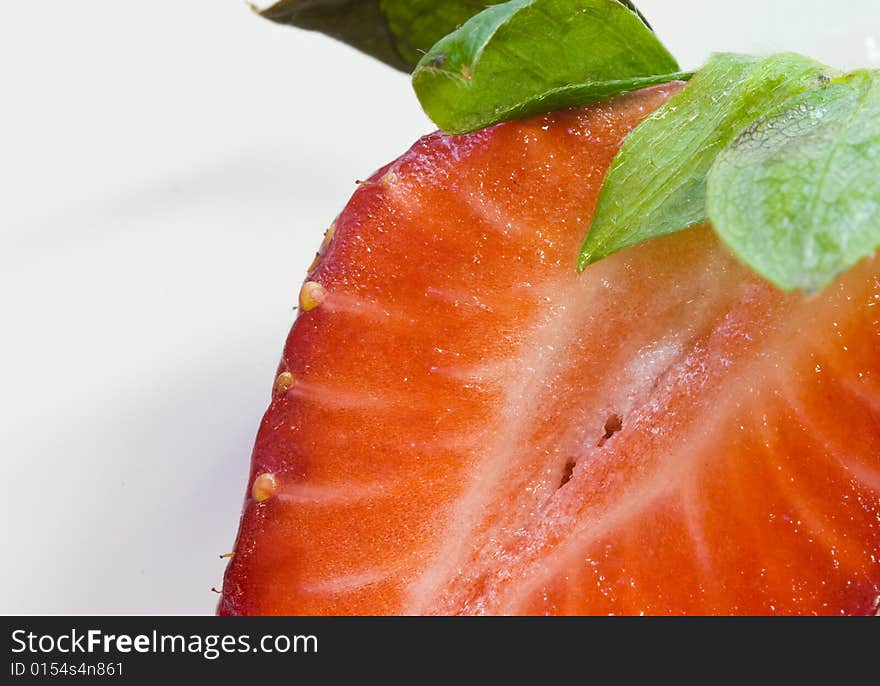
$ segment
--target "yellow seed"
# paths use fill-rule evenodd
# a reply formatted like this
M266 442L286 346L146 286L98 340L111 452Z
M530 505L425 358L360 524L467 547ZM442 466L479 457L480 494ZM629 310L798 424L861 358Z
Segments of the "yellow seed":
M252 497L257 502L262 502L272 497L277 488L277 481L275 475L271 473L265 472L255 478L252 488Z
M276 380L274 389L277 396L282 396L295 384L295 378L291 372L286 371L279 374Z
M322 285L313 281L307 281L302 286L299 297L299 301L301 309L306 312L313 310L321 304L325 298L326 292Z
M221 559L228 559L234 557L235 553L233 552L229 552L219 555L220 560Z
M324 236L320 251L316 253L312 261L307 269L307 272L312 272L316 266L324 250L328 247L332 240L335 232L335 222L324 232Z

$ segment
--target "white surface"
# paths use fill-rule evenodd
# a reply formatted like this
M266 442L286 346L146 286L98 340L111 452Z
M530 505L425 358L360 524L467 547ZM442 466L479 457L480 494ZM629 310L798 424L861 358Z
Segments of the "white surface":
M239 0L159 0L137 3L108 0L5 2L0 15L0 298L2 313L0 435L4 563L0 567L0 613L212 613L224 565L218 556L233 543L253 438L264 409L300 281L324 230L349 197L355 182L394 157L432 127L421 113L405 77L323 37L271 24L255 16ZM876 1L644 0L638 3L684 66L697 67L713 49L764 52L792 48L842 66L880 66L880 8Z

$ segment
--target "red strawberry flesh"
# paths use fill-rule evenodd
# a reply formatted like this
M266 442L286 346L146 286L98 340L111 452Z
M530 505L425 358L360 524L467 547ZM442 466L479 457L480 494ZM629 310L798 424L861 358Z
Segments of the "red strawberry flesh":
M287 340L272 401L259 430L235 554L228 567L218 612L229 614L874 614L880 603L880 260L867 259L818 296L783 295L739 264L704 226L632 247L577 273L576 259L606 171L627 132L680 87L673 83L584 108L504 124L463 136L429 135L356 190L308 277L303 309Z

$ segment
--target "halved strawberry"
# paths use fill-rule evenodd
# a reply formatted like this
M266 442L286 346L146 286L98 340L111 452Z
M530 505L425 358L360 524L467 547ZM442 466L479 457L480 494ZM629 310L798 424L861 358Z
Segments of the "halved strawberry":
M287 341L274 396L259 433L235 556L227 571L219 611L224 614L683 613L875 614L880 596L880 259L867 260L818 296L783 295L738 264L705 226L630 248L579 273L575 261L606 170L626 133L679 87L670 84L581 109L501 125L461 137L429 135L359 188L339 219L301 295L302 311Z

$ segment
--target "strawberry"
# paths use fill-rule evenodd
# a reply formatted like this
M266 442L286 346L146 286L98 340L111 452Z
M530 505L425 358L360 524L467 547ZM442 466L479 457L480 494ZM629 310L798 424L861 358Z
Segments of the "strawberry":
M300 294L301 312L287 340L269 408L257 436L241 527L218 610L225 614L874 614L880 603L880 259L867 259L818 296L785 295L739 264L706 225L636 245L577 273L577 257L606 171L627 132L680 87L668 84L591 106L499 125L464 136L429 135L359 188L334 224Z

